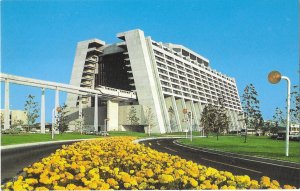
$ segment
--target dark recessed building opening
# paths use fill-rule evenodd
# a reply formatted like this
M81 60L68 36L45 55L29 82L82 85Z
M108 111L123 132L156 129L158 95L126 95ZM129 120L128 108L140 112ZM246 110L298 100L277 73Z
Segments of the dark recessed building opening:
M130 87L130 82L129 77L132 77L132 73L127 72L130 68L125 65L124 57L123 53L116 53L118 54L113 54L105 55L102 57L102 61L99 62L98 73L97 77L96 86L100 85L103 86L129 91L133 89L131 85Z

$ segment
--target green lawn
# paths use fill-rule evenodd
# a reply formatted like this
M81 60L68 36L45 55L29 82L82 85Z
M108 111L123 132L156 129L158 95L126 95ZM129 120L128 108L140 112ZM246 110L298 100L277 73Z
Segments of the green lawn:
M1 137L1 145L10 145L15 144L30 143L37 142L52 141L51 136L52 135L48 133L46 134L42 134L36 133L38 134L2 134ZM65 133L63 134L55 135L54 137L54 141L61 140L85 139L94 138L100 138L104 136L90 135L82 135L78 133ZM114 131L110 132L109 131L109 136L131 136L140 137L147 137L149 136L144 133L132 132L123 132ZM151 136L158 136L158 134L151 134Z
M294 162L300 162L300 143L298 142L290 141L289 144L290 146L289 157L285 157L285 141L281 140L274 140L267 137L263 137L249 136L247 143L244 143L244 137L238 136L221 136L218 141L216 137L202 138L194 138L192 142L188 139L182 139L178 142L185 144L200 147L235 153L244 154L254 156L259 156L263 157L289 161Z

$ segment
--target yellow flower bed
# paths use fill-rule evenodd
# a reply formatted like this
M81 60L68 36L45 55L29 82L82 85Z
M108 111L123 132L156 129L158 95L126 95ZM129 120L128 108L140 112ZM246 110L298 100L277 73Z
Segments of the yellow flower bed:
M267 177L262 177L260 182L255 180L251 180L249 176L234 176L231 172L219 171L213 168L203 166L179 157L159 152L143 145L133 143L134 138L130 137L115 137L110 138L91 140L78 142L69 146L65 146L54 153L29 167L24 169L25 176L19 176L16 181L7 183L2 187L3 189L24 190L96 190L119 189L141 189L145 190L152 189L265 189L270 188L279 190L280 186L278 182ZM286 185L284 188L289 189L294 187Z

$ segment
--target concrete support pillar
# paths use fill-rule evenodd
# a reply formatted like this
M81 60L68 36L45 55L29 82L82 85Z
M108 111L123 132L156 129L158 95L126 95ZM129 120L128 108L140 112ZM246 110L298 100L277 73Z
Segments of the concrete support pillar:
M172 96L171 95L172 107L174 111L176 122L178 126L178 131L182 131L181 123L177 107L176 103L175 98L176 97Z
M83 131L83 124L82 109L82 96L79 96L79 114L78 118L80 127L80 132L82 135Z
M189 129L190 128L189 125L190 127L189 123L190 122L186 122L186 118L187 116L183 114L183 118L184 120L183 125L184 129L183 130L185 131ZM186 105L185 100L186 99L182 98L180 99L182 106L183 109L188 109ZM184 111L179 111L182 112Z
M109 120L107 122L107 131L114 131L118 130L118 120L119 104L117 102L113 102L109 100L107 102L107 117Z
M95 94L94 109L94 130L98 132L98 94Z
M46 89L42 88L41 101L41 119L40 126L41 124L41 129L40 129L42 134L45 134L45 90Z
M5 102L4 100L5 104L4 117L4 130L9 129L10 127L10 116L9 101L9 80L6 79L5 82Z
M56 128L57 118L58 113L57 109L59 106L59 90L60 89L56 88L55 93L55 102L54 117L54 123L53 127Z
M194 122L197 126L197 131L199 128L199 122L200 124L199 120L199 116L197 114L194 103L192 100L191 103L192 111L194 115Z

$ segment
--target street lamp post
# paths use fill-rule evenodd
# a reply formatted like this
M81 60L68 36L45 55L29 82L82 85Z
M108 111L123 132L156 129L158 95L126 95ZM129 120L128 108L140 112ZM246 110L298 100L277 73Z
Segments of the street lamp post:
M288 77L284 76L282 76L280 72L276 71L273 71L269 73L268 78L269 82L273 84L279 83L281 79L283 79L287 81L287 111L286 128L286 147L285 151L286 151L285 155L288 156L289 156L289 136L290 112L290 85L291 87L290 79Z

